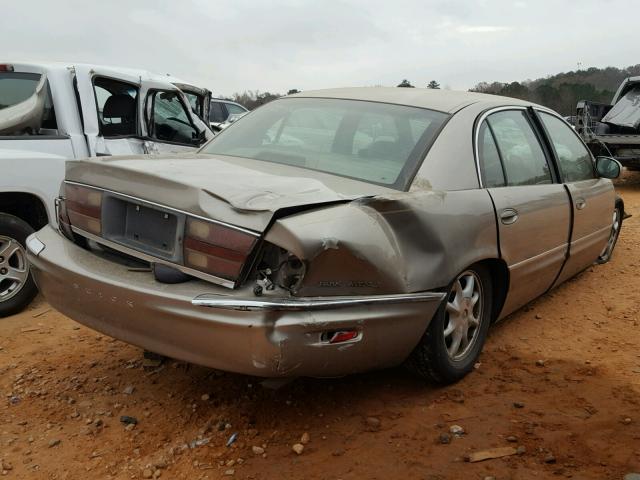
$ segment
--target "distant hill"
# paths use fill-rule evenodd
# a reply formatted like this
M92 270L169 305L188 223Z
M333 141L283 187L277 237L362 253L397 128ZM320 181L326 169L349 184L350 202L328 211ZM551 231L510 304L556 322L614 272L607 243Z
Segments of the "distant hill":
M612 67L601 69L593 67L586 69L561 73L544 78L519 82L505 83L495 82L491 83L485 82L479 83L469 91L472 91L500 95L528 100L544 105L557 111L563 115L571 115L575 113L576 105L579 100L590 100L609 103L622 80L630 76L640 76L640 64L620 69Z

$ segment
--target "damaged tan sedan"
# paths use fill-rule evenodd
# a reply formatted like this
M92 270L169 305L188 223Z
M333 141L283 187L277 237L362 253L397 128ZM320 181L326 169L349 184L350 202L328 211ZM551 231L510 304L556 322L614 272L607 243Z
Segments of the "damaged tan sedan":
M28 238L28 255L37 284L53 307L88 327L166 356L220 369L261 376L334 376L406 363L422 376L441 383L457 381L471 370L480 353L490 325L594 263L609 260L620 230L624 208L609 179L618 176L621 165L607 157L593 158L573 129L551 110L518 100L463 92L394 88L353 88L300 93L266 104L228 128L195 154L153 157L102 157L68 163L62 197L58 199L59 232L49 226Z

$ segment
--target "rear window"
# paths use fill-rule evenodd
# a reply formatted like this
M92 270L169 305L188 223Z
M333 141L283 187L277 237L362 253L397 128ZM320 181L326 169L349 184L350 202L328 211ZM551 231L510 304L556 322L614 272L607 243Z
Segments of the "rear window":
M25 101L34 95L37 87L42 78L41 74L33 73L11 72L0 72L0 110L12 107ZM57 125L50 91L47 82L44 92L44 103L39 128L31 129L25 129L25 131L17 131L11 133L20 134L26 133L37 134L45 134L56 133ZM32 105L37 107L37 102Z
M0 72L0 110L20 103L28 99L35 91L41 76L39 74L27 73Z
M202 149L203 153L236 156L290 165L370 182L402 190L406 188L428 147L433 141L447 117L444 113L421 108L363 101L311 98L288 98L272 102L258 109L216 137Z

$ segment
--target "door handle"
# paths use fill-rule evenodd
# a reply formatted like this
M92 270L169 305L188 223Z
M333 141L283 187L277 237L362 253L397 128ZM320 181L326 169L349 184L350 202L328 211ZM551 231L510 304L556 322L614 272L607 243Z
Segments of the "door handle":
M512 208L507 208L502 211L500 215L500 219L503 224L508 225L512 224L516 222L518 218L518 211Z
M575 205L578 210L582 210L586 205L586 200L583 198L578 198L575 203Z

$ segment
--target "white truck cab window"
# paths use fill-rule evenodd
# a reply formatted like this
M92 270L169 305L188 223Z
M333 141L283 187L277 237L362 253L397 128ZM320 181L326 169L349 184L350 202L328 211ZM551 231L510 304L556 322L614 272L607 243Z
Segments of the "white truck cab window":
M107 78L98 77L94 79L94 88L95 94L101 133L106 138L112 137L135 136L137 133L137 110L138 88L131 84L124 82Z

